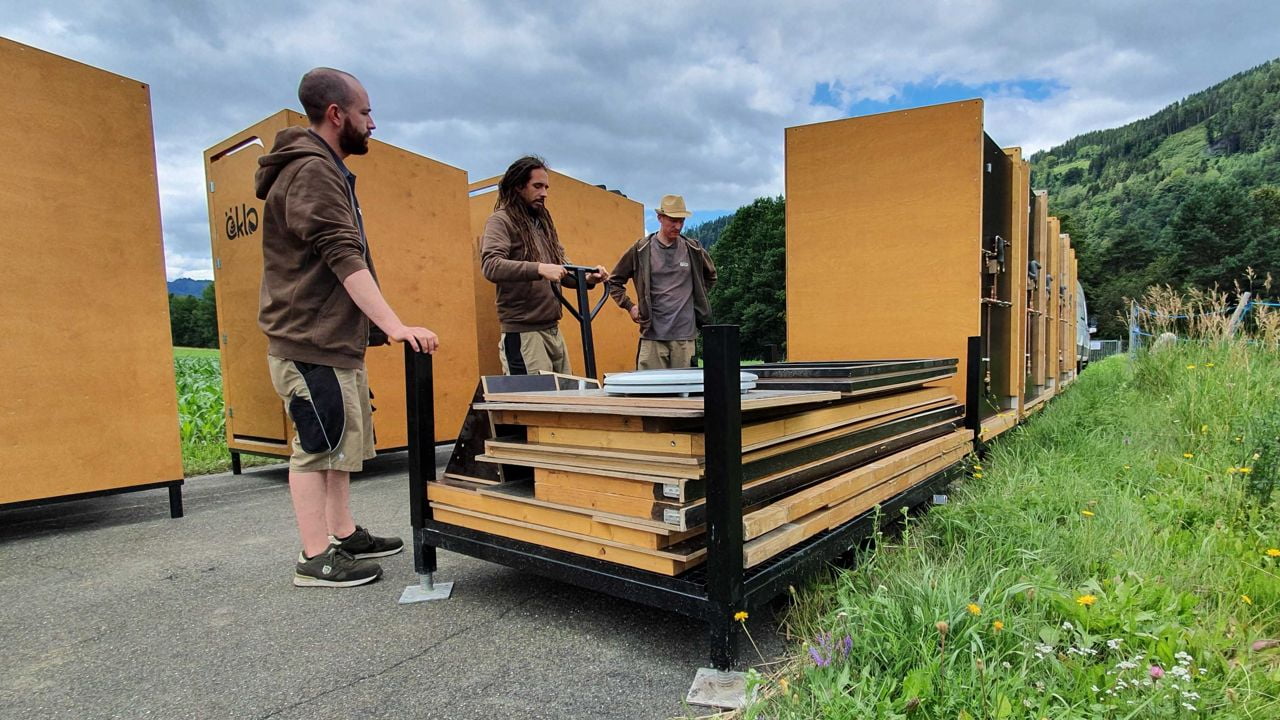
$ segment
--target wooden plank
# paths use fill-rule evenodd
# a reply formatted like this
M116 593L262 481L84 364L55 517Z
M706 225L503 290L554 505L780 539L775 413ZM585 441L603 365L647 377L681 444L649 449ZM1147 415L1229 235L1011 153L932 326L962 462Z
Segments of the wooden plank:
M534 482L534 497L547 502L571 506L635 518L646 519L662 518L667 510L676 511L681 507L678 503L666 502L651 498L647 499L609 493L583 490Z
M551 463L561 466L587 468L639 475L649 475L664 478L680 478L695 479L703 476L702 466L696 465L682 465L640 462L603 457L597 458L547 452L524 452L520 450L502 447L495 447L493 453L477 456L477 461L521 465L535 468Z
M579 408L592 407L608 407L620 414L643 415L649 409L685 409L702 410L704 399L700 396L681 397L663 396L628 396L610 395L601 390L563 390L559 391L519 393L486 393L485 400L490 403L555 404ZM741 405L743 411L755 409L824 402L839 399L839 393L819 391L752 390L742 394Z
M827 390L839 392L844 395L882 392L887 389L916 386L943 380L955 376L954 369L939 369L905 372L859 378L792 378L762 379L757 382L757 388L761 390Z
M821 432L801 435L793 440L789 438L777 444L768 445L760 450L744 453L744 462L748 463L824 442L847 435L932 411L954 406L954 398L948 395L948 399L879 414L872 417L837 426Z
M586 448L601 450L625 450L673 455L700 456L705 454L703 435L699 433L643 432L553 427L539 425L526 428L529 443Z
M593 447L582 447L574 445L545 445L534 443L531 437L529 442L515 442L495 440L486 441L485 451L496 458L504 453L529 453L562 456L578 456L595 459L606 458L641 463L666 464L692 466L700 466L704 463L701 454L696 457L685 454L676 454L661 452L632 452Z
M967 430L959 430L950 434L884 457L788 496L753 513L743 516L744 540L751 540L813 511L837 502L900 473L961 448L965 454L971 450L971 433Z
M516 411L524 413L544 412L550 414L578 414L611 415L640 419L657 418L701 418L703 413L701 408L677 408L601 406L561 403L530 403L504 400L500 401L488 401L475 405L476 408L490 411Z
M482 495L507 499L517 502L544 507L556 510L586 515L600 522L660 533L677 534L679 529L661 521L646 520L590 510L583 508L543 501L534 497L531 484L508 484L491 488L483 487L476 488L477 492Z
M544 527L531 527L521 523L432 504L435 509L434 516L437 521L527 542L671 576L677 575L702 561L703 555L689 560L678 560L668 556L653 555L639 548L631 548L605 543L599 540L558 533Z
M836 527L870 510L877 504L893 497L952 465L957 461L946 456L935 459L924 465L902 473L839 504L817 511L744 544L744 567L752 567L785 550L819 533Z
M485 494L439 482L429 482L427 486L427 496L432 502L531 524L556 528L601 540L606 540L626 545L651 549L660 549L688 539L699 533L674 533L664 530L630 527L600 522L589 515L521 502L508 498Z
M1018 410L1012 409L1001 413L995 416L985 419L982 424L980 436L983 441L991 439L1016 426L1018 419Z
M684 483L658 483L642 480L617 478L566 470L540 468L535 470L534 477L535 493L538 486L557 486L567 490L601 492L631 497L679 503L685 502L683 491Z

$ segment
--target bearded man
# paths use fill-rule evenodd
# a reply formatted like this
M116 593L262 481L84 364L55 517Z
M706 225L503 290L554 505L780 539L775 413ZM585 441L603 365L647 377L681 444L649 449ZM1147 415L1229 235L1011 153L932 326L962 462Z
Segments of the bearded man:
M500 181L494 213L487 219L482 238L481 258L483 277L497 285L496 302L501 331L499 352L504 373L510 375L529 374L542 371L572 374L563 337L557 327L563 311L553 286L558 283L575 288L575 278L566 269L565 251L546 206L550 177L545 161L535 156L525 156L512 163ZM602 266L597 267L585 276L590 287L608 278L608 271Z
M376 537L354 523L350 508L350 474L375 455L369 391L364 362L366 346L392 340L408 343L417 352L435 352L439 338L427 328L406 326L384 299L377 282L355 190L356 178L343 161L347 156L366 154L374 124L367 92L353 75L329 68L314 68L303 77L297 93L310 121L310 128L290 127L279 132L270 152L260 157L255 179L257 197L264 200L263 270L259 324L268 338L268 363L272 382L294 424L288 480L302 545L292 582L299 586L349 587L376 581L382 568L370 559L401 552L401 539Z

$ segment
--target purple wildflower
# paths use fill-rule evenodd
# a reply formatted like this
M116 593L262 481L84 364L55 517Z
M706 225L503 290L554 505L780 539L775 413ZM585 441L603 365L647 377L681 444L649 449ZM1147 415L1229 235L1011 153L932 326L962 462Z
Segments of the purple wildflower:
M851 652L852 642L851 636L847 634L843 639L842 644L843 654L847 656Z
M810 656L817 666L821 667L825 667L830 664L830 660L826 659L818 652L817 648L811 646L809 650Z

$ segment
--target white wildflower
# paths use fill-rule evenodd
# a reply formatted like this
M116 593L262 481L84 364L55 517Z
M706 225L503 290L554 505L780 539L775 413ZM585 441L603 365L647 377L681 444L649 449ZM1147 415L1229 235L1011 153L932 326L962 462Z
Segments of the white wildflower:
M1122 639L1112 639L1108 640L1106 644L1109 649L1113 650L1118 649L1121 643L1122 643Z
M1062 626L1061 624L1062 629L1070 631L1074 629L1074 626L1068 621L1063 621Z
M1182 706L1191 712L1196 712L1197 708L1193 705L1189 703L1183 702Z

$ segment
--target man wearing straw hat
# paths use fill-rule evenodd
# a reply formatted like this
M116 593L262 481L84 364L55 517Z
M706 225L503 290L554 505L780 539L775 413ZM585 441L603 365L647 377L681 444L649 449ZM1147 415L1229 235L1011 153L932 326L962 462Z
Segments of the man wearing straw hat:
M692 367L695 351L695 341L699 327L711 321L708 296L716 280L716 271L710 256L699 243L681 234L685 220L690 214L681 195L665 195L656 210L660 230L639 240L625 252L609 276L608 284L611 297L640 327L641 333L637 355L637 370ZM635 284L636 302L627 295L626 284L629 279Z

